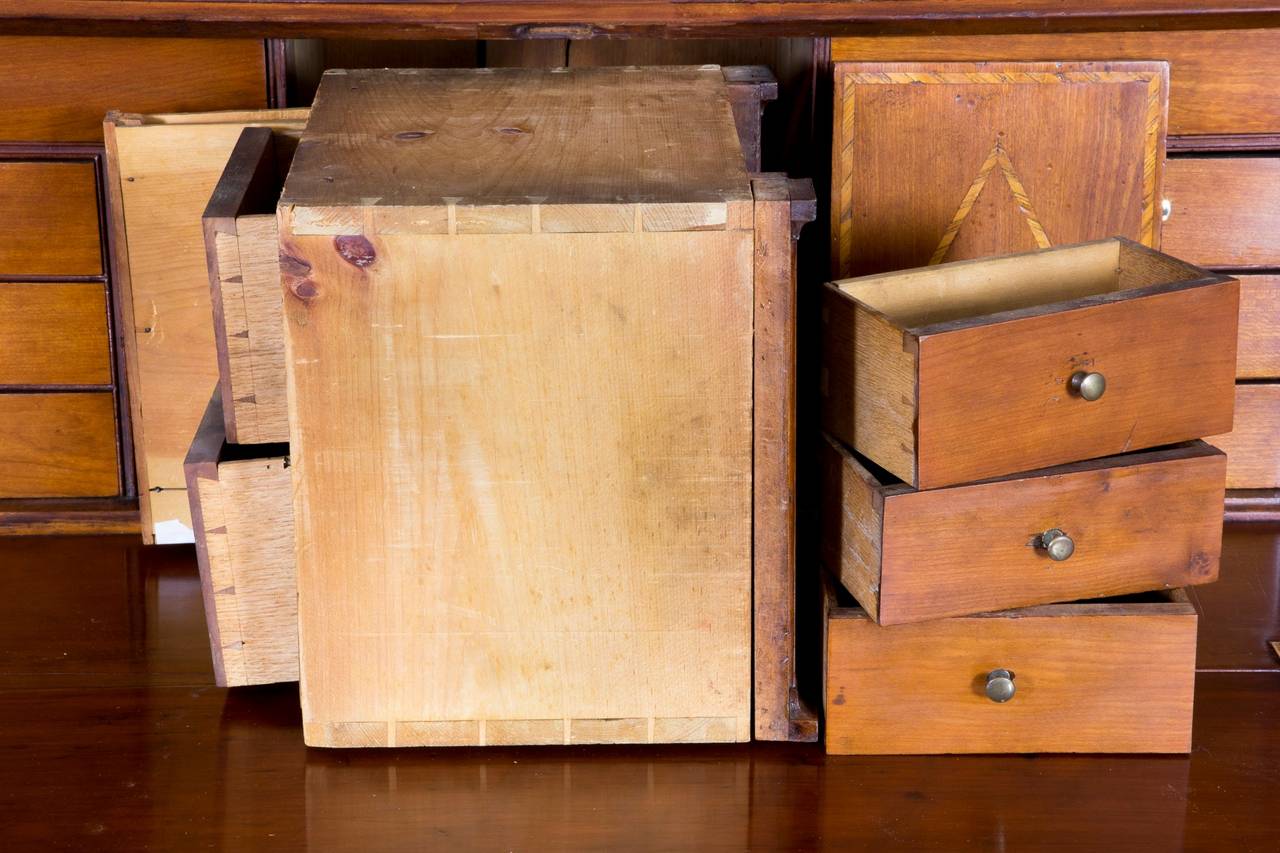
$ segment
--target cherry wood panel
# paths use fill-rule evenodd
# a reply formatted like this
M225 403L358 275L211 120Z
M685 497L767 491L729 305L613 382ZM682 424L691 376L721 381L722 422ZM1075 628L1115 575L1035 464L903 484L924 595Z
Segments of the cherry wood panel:
M96 276L103 272L100 240L96 169L91 162L0 161L0 276Z
M1271 83L1280 67L1280 29L1231 30L955 35L874 36L839 38L831 42L832 61L957 61L1164 60L1170 63L1169 115L1169 134L1272 133L1280 131L1280 89Z
M1234 157L1179 157L1167 162L1164 195L1172 206L1164 227L1163 251L1204 266L1245 269L1280 266L1280 169L1280 158L1265 156Z
M0 394L0 434L4 439L0 446L0 498L77 497L102 497L117 495L119 490L114 398L110 392Z
M1248 382L1236 385L1234 429L1229 433L1207 439L1228 454L1227 475L1227 489L1259 489L1280 487L1280 383Z
M0 281L0 336L6 355L0 362L0 385L110 385L112 380L105 286L100 283L9 283Z
M1267 379L1280 378L1280 275L1240 275L1241 290L1240 303L1239 339L1237 351L1237 377L1245 379Z
M1186 752L1190 751L1196 644L1196 611L1179 590L1165 597L1053 605L885 628L875 625L859 607L841 606L829 595L826 649L825 741L828 754L906 754L1044 752ZM984 693L987 675L996 668L1013 672L1016 694L1004 704L991 701Z
M0 137L10 140L102 143L102 119L110 109L137 112L169 112L263 107L267 105L266 56L262 39L0 37L0 78L7 82L0 90L0 120L5 121Z

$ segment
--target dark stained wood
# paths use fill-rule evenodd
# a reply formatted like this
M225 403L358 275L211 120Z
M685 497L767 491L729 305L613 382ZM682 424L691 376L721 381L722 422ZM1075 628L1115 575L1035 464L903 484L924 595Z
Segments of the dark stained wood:
M100 241L97 180L93 162L0 161L0 276L97 276L103 272Z
M1096 33L1054 33L987 35L870 36L832 40L832 56L835 61L957 61L1164 60L1170 63L1169 134L1280 133L1280 90L1272 82L1280 46L1280 30L1250 29L1246 30L1104 32Z
M1217 583L1186 590L1200 614L1197 666L1200 671L1264 671L1280 674L1280 659L1273 654L1269 644L1280 639L1280 515L1273 515L1272 523L1228 525L1224 532L1222 552L1223 570Z
M1275 238L1280 231L1280 158L1263 156L1219 157L1189 157L1171 158L1166 165L1164 197L1171 203L1171 212L1164 226L1162 250L1202 266L1238 269L1253 269L1280 266L1280 242Z
M110 385L112 381L111 349L108 332L108 310L105 286L100 283L16 283L0 281L0 337L6 354L0 362L0 385Z
M0 501L0 536L33 536L107 534L138 534L140 530L138 504L136 498L83 499L9 499Z
M105 497L119 494L119 477L115 429L114 400L109 392L82 392L78 393L0 393L0 434L5 438L0 446L0 498L85 497Z
M836 62L835 68L833 167L831 188L833 273L836 277L856 276L1120 236L1159 246L1159 193L1163 155L1168 66L1152 62L1068 63Z
M0 37L0 78L10 82L29 80L27 85L7 85L0 89L0 115L5 123L0 135L6 139L102 143L102 116L112 108L134 112L176 112L265 107L268 91L264 45L260 39L195 39Z

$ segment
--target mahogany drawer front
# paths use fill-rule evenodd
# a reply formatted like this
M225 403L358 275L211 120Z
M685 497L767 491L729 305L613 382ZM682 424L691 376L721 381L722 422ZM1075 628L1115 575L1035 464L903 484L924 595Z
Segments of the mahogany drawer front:
M1121 239L988 260L961 262L828 284L823 305L824 343L821 385L825 430L912 487L929 489L1219 434L1232 422L1239 284ZM1106 392L1093 401L1072 390L1073 377L1104 376ZM1195 388L1195 395L1171 393L1176 388Z
M859 607L841 606L829 595L826 623L825 716L828 754L910 754L1063 752L1180 753L1190 750L1195 669L1197 614L1181 590L1118 601L1052 605L888 628L875 625ZM1012 674L1013 696L1002 703L987 697L988 681L1000 669Z
M1241 285L1237 377L1243 379L1280 379L1280 275L1239 275Z
M0 281L0 338L6 354L0 362L0 385L111 385L112 378L105 285L98 283L14 283Z
M1166 60L1170 66L1168 133L1176 135L1280 132L1280 87L1274 86L1276 58L1280 53L1280 29L1246 29L1032 34L868 36L832 39L831 54L832 61L935 61Z
M876 622L895 625L1025 606L1209 583L1218 578L1226 461L1224 453L1200 441L1161 450L1080 463L980 483L920 492L900 484L886 483L838 443L828 439L822 444L824 483L821 552L823 563ZM1056 529L1075 549L1060 563L1050 558L1040 535Z
M1190 262L1205 266L1231 268L1260 268L1280 266L1280 157L1181 157L1168 160L1165 169L1165 198L1170 205L1163 232L1162 251Z
M1256 489L1280 487L1280 383L1247 382L1236 386L1235 418L1233 431L1227 434L1215 436L1208 440L1226 452L1228 458L1226 475L1227 489Z
M0 393L0 433L5 439L0 445L0 498L21 497L104 497L119 494L119 487L114 396L109 392L84 392L80 393Z
M136 112L169 112L266 107L266 49L262 39L105 38L20 36L0 38L0 76L7 81L28 81L26 85L0 86L0 117L4 122L3 138L49 142L103 142L102 119L109 110L120 109Z
M103 271L98 208L98 196L95 166L88 162L0 161L0 276L20 276L101 275Z

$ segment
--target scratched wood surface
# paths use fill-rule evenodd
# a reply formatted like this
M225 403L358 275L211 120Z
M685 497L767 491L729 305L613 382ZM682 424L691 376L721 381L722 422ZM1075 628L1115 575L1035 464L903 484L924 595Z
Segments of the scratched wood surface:
M986 482L918 492L892 481L884 482L839 443L829 439L824 444L823 562L877 623L893 625L1035 605L1210 583L1218 578L1227 457L1203 442L1017 474ZM1055 527L1073 539L1075 550L1068 560L1056 564L1034 544L1035 536Z
M832 190L832 266L835 276L860 275L1074 243L1118 235L1159 246L1159 193L1164 156L1168 68L1162 62L1062 63L837 62L835 66Z
M107 152L108 192L112 199L118 293L121 304L121 339L126 358L133 439L144 540L151 542L157 524L181 525L190 538L190 519L182 463L218 375L207 266L201 216L243 127L254 125L277 127L299 126L305 111L254 111L155 115L111 114L104 125Z
M1082 245L838 282L828 286L827 301L851 300L857 311L887 320L901 334L880 339L859 338L858 325L824 329L826 375L824 427L837 438L909 484L926 489L1193 439L1222 432L1230 424L1236 364L1238 284L1234 279L1201 270L1126 240L1104 240ZM854 348L873 345L884 349L881 364L914 353L917 377L909 399L915 408L914 431L904 417L880 418L875 428L892 431L894 453L876 452L889 438L871 441L868 430L848 430L863 396ZM1107 379L1106 394L1092 403L1068 391L1070 376L1081 370L1101 372ZM1196 395L1172 394L1169 389L1195 387Z
M828 754L869 754L1145 752L1184 753L1190 751L1195 670L1197 614L1181 589L1127 599L1052 605L884 628L829 590L826 629L826 745ZM988 673L999 667L1013 672L1016 695L1005 703L994 703L983 694Z
M326 74L313 115L319 145L333 144L350 128L351 152L336 152L339 180L314 201L369 229L335 235L310 233L318 220L291 189L314 186L333 159L307 155L312 130L305 132L280 207L297 544L303 724L311 745L350 746L746 740L751 734L751 607L753 226L750 193L728 104L719 94L675 99L658 71L627 76L611 70L507 74L502 98L483 75L422 74L436 85L406 88L404 74L363 75L367 99L325 95L349 80ZM393 211L425 211L441 201L429 166L457 187L477 187L472 206L448 205L446 233L400 233L417 222ZM574 159L586 151L634 186L672 187L673 208L658 194L625 191L620 203L576 204L601 191ZM488 189L533 186L529 176L558 176L566 203L488 205ZM692 127L715 125L697 140L701 152L665 153L659 128L675 128L684 115ZM530 147L520 175L494 152L513 141ZM417 199L389 176L413 173L429 190ZM396 193L404 208L364 203L378 186ZM651 185L641 174L652 161L675 170ZM426 129L439 133L388 144L384 134ZM369 181L349 185L341 169L359 163ZM437 125L422 119L444 104L456 120ZM570 128L585 136L567 147L536 140L564 140ZM686 203L686 185L700 187L697 208ZM535 227L572 221L574 234ZM671 71L673 84L704 74ZM590 77L610 84L606 100Z

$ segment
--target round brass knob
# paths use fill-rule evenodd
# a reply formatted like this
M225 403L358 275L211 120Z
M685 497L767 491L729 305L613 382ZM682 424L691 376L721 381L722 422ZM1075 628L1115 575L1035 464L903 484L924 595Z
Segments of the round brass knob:
M1014 682L1014 675L1011 671L1004 669L996 669L988 673L985 689L986 696L992 701L998 703L1005 703L1014 697L1016 690Z
M1103 374L1095 372L1078 371L1071 376L1069 383L1071 390L1087 401L1094 401L1102 397L1106 389L1106 380Z
M1045 550L1051 560L1059 562L1064 561L1071 557L1074 552L1074 542L1062 529L1054 528L1040 534L1040 547Z

